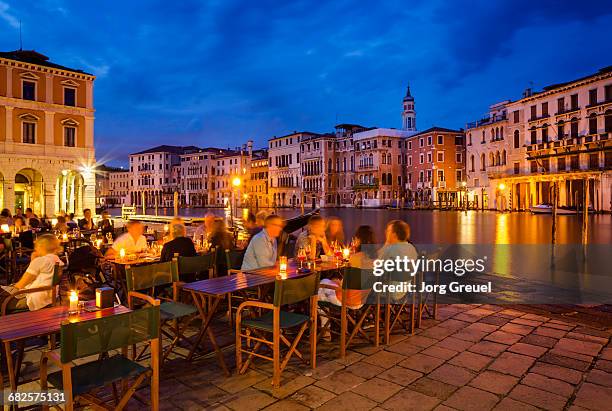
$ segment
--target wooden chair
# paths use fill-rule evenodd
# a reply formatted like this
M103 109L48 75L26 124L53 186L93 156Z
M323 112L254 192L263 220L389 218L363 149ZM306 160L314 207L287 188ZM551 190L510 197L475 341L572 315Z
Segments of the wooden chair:
M345 358L347 349L356 337L360 336L377 346L380 342L380 303L378 295L374 296L376 303L372 304L365 301L360 308L351 308L344 304L340 307L328 302L319 302L319 316L328 319L327 324L319 330L319 340L326 332L339 335L340 357ZM347 301L349 292L360 292L364 293L371 289L373 276L372 271L346 266L343 270L343 277L341 291L341 302ZM320 288L328 289L336 291L338 287L326 284L320 284ZM371 333L363 328L366 324L371 326ZM340 332L333 330L333 325L338 326Z
M44 352L41 359L40 378L41 389L47 392L49 384L65 393L65 410L70 411L74 409L77 402L86 402L96 408L108 409L104 403L95 395L97 390L112 385L115 402L115 410L122 410L145 379L150 378L150 406L152 410L159 410L159 352L160 348L159 331L160 311L159 300L153 300L151 306L131 312L77 322L65 321L61 326L61 352L53 351ZM145 366L127 358L128 346L138 343L149 343L151 350L150 366ZM49 361L59 367L59 371L48 374ZM83 362L83 358L98 355L98 360ZM117 383L121 383L121 399L117 394ZM110 355L109 352L121 349L121 354ZM50 406L43 406L43 410L48 410ZM129 379L134 381L128 386ZM77 359L79 364L74 364Z
M172 298L156 295L162 302L160 306L161 329L160 340L161 342L163 334L171 339L171 344L163 353L161 361L163 363L179 341L183 340L191 344L179 326L179 320L187 318L183 330L196 318L197 308L192 305L181 303L179 299L182 283L179 282L177 258L168 262L137 266L126 266L126 281L128 293L128 304L131 309L135 308L134 299L147 302L155 293L157 287L172 286Z
M247 301L241 304L236 315L236 364L238 372L244 374L255 357L262 358L273 362L273 374L272 383L275 388L279 388L281 373L294 353L304 362L303 356L297 347L306 329L310 328L310 364L312 368L316 368L317 299L319 283L319 273L291 279L276 279L273 304L256 301ZM295 304L306 300L310 302L309 315L281 310L281 307L291 304ZM242 312L249 307L253 307L269 311L265 314L256 318L242 319ZM242 346L242 338L255 341L252 351ZM272 350L272 357L259 353L259 349L266 346ZM295 339L291 342L286 335L290 329L295 333ZM287 350L281 360L281 346L286 346ZM247 359L243 363L242 352L248 353ZM265 338L271 334L272 340Z
M178 260L178 269L181 280L185 282L191 282L196 280L207 279L215 277L215 251L210 252L202 255L191 257L185 257L177 256Z
M2 237L1 242L4 246L3 250L0 253L0 273L1 277L5 279L5 284L10 284L13 282L13 278L16 271L16 254L14 251L14 244L11 238L7 237Z
M236 250L238 249L230 250L225 249L225 255L228 273L239 271L241 268L244 256L246 250Z
M409 292L401 296L393 293L387 292L384 296L385 313L384 322L384 329L385 343L389 345L391 334L398 328L407 333L414 334L416 317L415 313L416 303L416 292L411 293ZM416 284L416 276L411 276L403 272L390 272L384 275L386 284L405 282Z

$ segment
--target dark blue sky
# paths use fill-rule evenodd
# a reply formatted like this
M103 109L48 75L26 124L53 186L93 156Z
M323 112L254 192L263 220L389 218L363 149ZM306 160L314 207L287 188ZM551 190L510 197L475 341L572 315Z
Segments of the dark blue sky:
M232 147L252 138L259 148L269 137L299 130L329 132L337 122L352 122L370 126L401 127L401 101L408 81L416 100L418 128L425 129L433 124L456 128L483 116L490 104L507 98L516 99L526 86L540 87L586 75L612 63L612 3L608 1L550 1L528 0L498 1L327 1L167 1L122 1L0 0L0 50L18 49L18 19L22 19L24 49L36 49L58 63L92 72L98 76L95 87L97 157L119 165L127 162L127 154L158 144L172 144Z

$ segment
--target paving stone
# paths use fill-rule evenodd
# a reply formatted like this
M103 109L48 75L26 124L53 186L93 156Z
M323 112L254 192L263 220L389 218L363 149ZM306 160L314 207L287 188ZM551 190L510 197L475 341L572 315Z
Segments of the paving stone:
M534 357L539 357L544 354L547 350L547 348L535 345L527 344L519 342L511 346L508 351L529 356Z
M421 333L419 335L439 340L446 338L454 332L454 330L453 330L439 326L435 326L425 330Z
M455 319L449 319L447 320L442 322L438 325L439 327L455 331L457 331L466 327L470 324L464 321L460 321Z
M490 334L484 338L485 340L503 344L511 345L522 339L522 335L518 334L515 334L504 331L499 330L494 332Z
M442 404L441 404L436 407L435 407L433 411L454 411L455 409Z
M521 342L528 344L536 345L548 348L552 348L557 344L558 340L554 338L541 335L531 334L522 338L520 341Z
M484 318L479 321L479 323L484 323L499 326L501 326L509 322L513 317L508 318L508 317L495 314Z
M444 364L429 374L428 377L449 384L457 386L462 386L468 383L476 374L469 370L464 368L455 366L450 364Z
M349 372L342 370L344 371L339 371L327 377L316 382L315 385L337 394L340 394L353 388L362 383L365 379Z
M362 396L379 403L383 402L402 389L402 386L389 381L378 378L373 378L367 381L366 381L351 390Z
M500 331L502 331L514 334L526 335L530 333L534 330L534 327L525 325L517 324L511 322L506 324L500 328Z
M587 334L581 333L574 331L567 333L566 338L568 338L585 341L603 345L605 345L609 342L609 337L604 337Z
M370 410L377 405L377 403L369 399L352 392L345 392L322 405L318 410L323 411L329 411L348 410L346 409L361 411L366 411Z
M495 313L495 311L489 310L481 306L481 307L474 308L465 312L465 314L476 316L482 318L491 315Z
M463 340L451 337L447 337L436 344L435 346L452 350L457 351L462 351L467 349L473 345L473 342Z
M385 371L385 369L376 365L371 364L361 361L356 363L355 363L346 368L346 370L356 375L366 379L372 378L376 376Z
M513 399L508 397L505 397L498 403L494 409L494 411L538 411L539 409L533 406Z
M519 378L505 374L486 370L475 377L468 385L478 388L500 395L506 394L519 382Z
M575 405L594 410L605 409L609 409L610 405L612 402L612 388L604 387L588 383L583 383L577 393L574 402Z
M424 373L426 374L432 371L436 368L444 363L445 361L441 359L427 355L419 353L411 356L399 363L400 366Z
M297 391L315 382L315 379L305 376L298 375L286 379L282 379L281 384L279 388L273 388L273 387L269 380L265 380L253 386L253 387L270 395L276 398L283 399L291 395Z
M495 325L480 322L476 323L473 323L463 329L466 331L472 332L473 331L490 333L497 330L499 327Z
M253 410L260 410L273 403L276 400L271 396L258 390L252 388L248 388L245 390L241 391L234 396L234 398L224 403L228 408L235 410L242 410L246 409Z
M469 348L469 351L485 355L492 357L496 357L507 349L508 345L503 344L484 340L486 341L481 341L475 344Z
M447 360L451 358L457 354L457 351L452 350L440 347L436 345L427 348L421 351L422 354L424 354L445 360Z
M565 357L571 358L588 363L592 363L594 358L593 356L577 353L570 351L558 348L554 348L550 350L549 349L549 353Z
M604 386L612 388L612 373L600 370L594 369L589 372L587 376L587 381L593 383Z
M414 381L419 378L423 376L423 374L419 372L412 370L399 366L394 367L390 368L377 377L405 386L410 385Z
M595 336L607 339L611 339L612 335L610 331L606 329L602 330L594 328L587 326L581 326L579 325L572 330L572 332L577 333L586 334L591 336Z
M388 410L394 411L396 410L400 411L411 410L430 410L436 407L440 401L438 398L429 396L413 390L405 388L393 396L382 404L382 407Z
M520 377L533 365L535 359L531 357L523 355L507 352L503 352L488 368L491 370Z
M422 347L417 346L413 344L409 340L405 340L400 342L386 347L385 350L388 351L400 354L405 356L409 356L418 352L422 350Z
M524 325L533 327L537 327L541 325L543 323L542 321L538 321L526 319L523 317L519 318L518 318L511 320L511 323L516 324Z
M601 360L601 359L597 361L595 365L595 368L603 370L608 372L612 372L612 361Z
M462 330L452 334L452 337L463 340L468 341L474 342L474 343L479 341L489 334L489 332L483 331L472 331Z
M317 379L323 379L327 377L335 372L345 368L343 365L335 361L329 361L322 364L318 363L316 369L312 370L312 374L311 377Z
M612 361L612 348L608 347L605 347L607 348L604 348L600 356L602 359Z
M438 343L439 340L432 338L419 335L413 335L415 336L411 336L406 340L408 341L412 344L419 347L426 348L434 344Z
M230 393L235 393L241 391L254 385L261 381L269 378L268 376L257 371L253 370L248 370L243 374L233 375L229 379L225 375L221 375L212 381L219 388Z
M428 396L439 398L443 400L449 397L457 388L456 386L452 385L426 377L423 377L414 382L410 385L408 387L413 390L417 391Z
M392 367L401 361L406 357L400 354L388 351L383 350L376 353L363 359L362 362L368 363L382 367L386 369Z
M333 356L334 356L333 360L343 365L344 366L348 366L361 360L366 357L362 354L358 352L350 350L347 350L345 357L346 358L340 358L338 354L337 355L335 349L334 352Z
M565 398L569 398L574 391L574 386L568 383L554 378L550 378L536 373L529 373L521 380L521 384L527 385L536 388L554 393L559 395Z
M581 371L585 371L589 368L590 364L586 362L563 356L558 355L551 353L547 353L541 357L540 361L565 367L575 369Z
M508 309L501 311L497 314L501 315L505 315L511 318L520 317L524 315L525 315L525 313L521 311L511 309Z
M468 386L462 387L453 394L443 404L459 410L470 411L474 409L476 403L479 410L490 410L496 405L499 400L497 396L489 392Z
M528 386L519 384L510 392L509 397L528 404L548 410L562 410L567 402L566 398L559 395Z
M575 326L565 322L555 321L557 320L551 320L551 321L544 323L543 326L546 327L552 328L569 331L573 329Z
M335 395L331 392L315 385L310 385L300 390L292 395L291 399L296 401L310 408L316 408L335 397Z
M473 323L478 321L482 318L480 316L467 314L468 313L461 313L453 317L455 319L470 323Z
M310 408L301 404L296 401L292 399L284 399L273 404L265 408L264 411L305 411L310 410Z
M578 371L572 369L550 364L539 362L537 362L530 371L538 374L553 378L559 379L574 385L578 384L582 379L582 373Z
M491 357L467 351L465 351L460 353L447 363L470 369L474 371L479 371L484 368L492 361Z
M559 339L563 337L568 333L566 332L568 331L551 328L545 327L537 327L533 332L534 334Z
M529 313L524 315L521 318L529 320L539 321L541 322L545 322L550 320L550 318L545 316L534 314Z
M577 340L564 337L559 340L555 347L561 349L563 349L587 355L596 356L600 352L603 347L602 344L585 341Z

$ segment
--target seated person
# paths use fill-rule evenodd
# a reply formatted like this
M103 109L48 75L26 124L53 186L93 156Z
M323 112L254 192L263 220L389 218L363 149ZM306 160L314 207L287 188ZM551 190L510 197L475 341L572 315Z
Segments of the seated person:
M266 267L274 266L277 258L277 240L284 226L283 221L279 216L272 214L265 218L263 231L262 230L252 238L246 250L241 268L242 271L251 270Z
M144 231L144 227L142 223L138 221L131 220L126 223L127 232L118 237L113 243L112 247L107 250L105 256L109 258L114 258L119 255L121 248L125 249L126 254L133 254L143 252L147 249L147 241L145 236L143 235Z
M325 221L321 216L317 215L310 217L306 229L299 234L296 241L295 250L296 256L300 249L310 249L310 254L306 257L310 260L314 260L318 258L322 255L332 255L332 251L327 241L325 233L326 226Z
M198 222L196 228L194 232L193 239L195 241L202 241L202 242L208 238L212 232L215 219L215 215L208 213L204 218L204 222Z
M213 223L212 231L209 235L208 241L209 241L211 249L216 249L216 263L217 275L221 276L226 274L228 269L225 254L225 250L232 250L234 241L232 234L227 229L223 218L217 217Z
M78 222L78 226L80 230L88 231L96 229L96 226L93 220L91 210L89 209L85 209L83 210L84 214L84 218L79 220Z
M68 232L69 228L66 222L66 218L65 217L61 215L57 217L57 222L53 229L58 231L63 234Z
M103 211L101 215L102 219L98 222L97 227L100 232L106 237L107 233L111 233L111 236L114 232L114 226L112 221L110 218L110 213L106 210L104 211Z
M387 224L385 234L386 238L385 245L378 251L378 259L385 260L394 260L398 257L402 258L407 257L411 260L416 260L418 257L418 253L414 245L409 242L411 233L409 224L400 220L392 220ZM409 273L403 272L390 272L386 274L389 276L388 284L396 284L405 281L412 281L413 277ZM395 292L390 294L390 298L394 301L398 302L408 294L405 292Z
M376 257L376 251L373 246L376 244L374 232L370 226L362 225L357 230L353 239L355 246L355 253L350 256L348 266L368 270L373 269L373 261ZM338 278L332 278L330 279L322 279L320 283L335 287L335 290L324 288L319 288L319 301L328 302L340 306L342 305L342 280ZM362 307L366 300L370 290L347 290L346 301L347 308L358 309Z
M34 217L29 220L29 229L21 231L18 238L22 248L34 249L34 232L38 231L40 225L40 221ZM20 216L19 218L21 221L22 219Z
M67 221L68 228L72 230L73 229L78 228L78 224L75 219L75 215L74 213L70 213L68 216Z
M35 250L32 254L32 259L26 271L19 281L9 286L2 286L0 292L0 301L4 301L9 295L21 290L49 286L53 284L54 268L56 264L63 265L57 254L61 251L59 240L54 236L50 234L44 234L38 237L35 246ZM10 301L7 307L9 311L23 310L27 309L31 311L37 310L45 307L53 303L52 298L52 293L50 290L20 295Z
M186 237L186 227L182 224L173 224L171 227L171 233L172 239L164 244L161 253L160 261L163 262L171 261L174 257L175 254L186 257L196 256L197 254L193 241L188 237Z

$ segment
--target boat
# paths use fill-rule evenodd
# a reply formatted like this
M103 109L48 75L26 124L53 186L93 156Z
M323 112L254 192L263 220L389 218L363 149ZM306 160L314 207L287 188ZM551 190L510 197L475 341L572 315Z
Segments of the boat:
M530 207L530 211L534 214L552 214L552 205L548 204L540 204L535 206ZM582 211L575 208L563 207L557 207L557 215L575 215ZM595 211L591 208L587 212L592 213Z
M289 219L286 222L284 229L285 233L291 233L302 228L307 224L310 217L314 215L318 215L320 210L318 208L311 211Z

